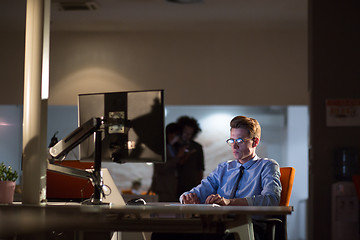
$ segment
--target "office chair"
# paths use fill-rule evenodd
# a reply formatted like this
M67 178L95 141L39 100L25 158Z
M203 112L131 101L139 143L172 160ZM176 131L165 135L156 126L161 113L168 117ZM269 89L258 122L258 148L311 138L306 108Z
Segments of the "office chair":
M293 184L295 175L295 168L291 167L281 167L280 170L281 175L280 179L282 186L282 190L280 202L279 206L289 206L290 199L292 191Z
M91 197L93 193L94 189L93 185L91 184L90 180L76 177L55 172L47 170L46 187L47 185L46 193L48 201L73 201L80 202ZM77 160L67 160L63 161L55 161L55 163L60 165L78 169L89 169L93 168L93 162L81 162Z
M281 216L276 216L273 218L267 218L259 220L261 222L266 223L266 235L267 239L272 240L287 240L287 225L286 214ZM281 172L280 181L282 186L282 190L280 200L279 206L289 206L290 199L294 180L295 174L295 168L291 167L280 167L280 174Z

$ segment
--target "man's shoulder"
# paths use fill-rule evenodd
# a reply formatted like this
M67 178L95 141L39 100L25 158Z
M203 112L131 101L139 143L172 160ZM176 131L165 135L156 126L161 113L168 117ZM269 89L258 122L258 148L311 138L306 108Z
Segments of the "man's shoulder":
M260 157L256 159L258 162L263 164L264 165L275 165L279 166L278 162L276 160L269 158L260 158Z
M262 160L268 162L277 163L277 161L273 159L269 158L261 158Z

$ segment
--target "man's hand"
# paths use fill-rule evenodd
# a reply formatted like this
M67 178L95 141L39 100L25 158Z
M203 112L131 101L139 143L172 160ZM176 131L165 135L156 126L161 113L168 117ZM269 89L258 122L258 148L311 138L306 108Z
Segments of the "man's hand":
M247 202L246 198L227 199L223 197L222 197L218 194L213 194L208 196L205 202L207 204L217 204L221 206L248 206L248 202Z
M205 202L207 204L217 204L221 206L226 206L230 204L230 200L220 196L219 194L213 194L208 196Z
M185 146L183 147L178 150L177 157L179 160L179 164L182 165L186 162L187 162L190 156L196 152L196 150L194 149L189 151L188 148L188 146Z
M199 199L195 193L190 193L188 194L183 196L182 199L182 203L187 204L200 204L200 200Z

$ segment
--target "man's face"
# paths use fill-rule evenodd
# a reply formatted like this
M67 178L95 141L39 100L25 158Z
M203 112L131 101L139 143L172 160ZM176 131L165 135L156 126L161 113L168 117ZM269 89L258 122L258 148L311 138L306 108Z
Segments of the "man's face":
M188 126L184 126L182 134L182 137L183 141L188 142L192 139L194 133L194 129L193 128Z
M180 137L178 133L169 133L167 137L168 144L169 143L172 145L176 143L178 141Z
M255 156L255 151L257 144L258 140L256 139L253 140L249 138L248 132L246 129L240 128L231 128L230 138L235 139L241 138L245 141L244 142L238 143L234 142L231 146L233 155L235 159L239 160L240 163L244 163L251 159Z

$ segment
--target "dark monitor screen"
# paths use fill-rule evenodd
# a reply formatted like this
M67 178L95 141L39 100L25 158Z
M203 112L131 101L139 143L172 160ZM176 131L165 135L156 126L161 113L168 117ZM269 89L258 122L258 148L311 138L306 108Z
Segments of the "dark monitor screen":
M148 91L139 91L117 92L86 94L79 94L78 99L79 127L90 119L103 117L105 123L102 128L102 161L110 161L119 163L132 162L166 162L164 115L164 94L163 90L150 90ZM80 144L80 160L87 161L93 161L94 157L95 144L93 134Z

